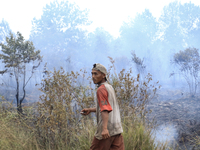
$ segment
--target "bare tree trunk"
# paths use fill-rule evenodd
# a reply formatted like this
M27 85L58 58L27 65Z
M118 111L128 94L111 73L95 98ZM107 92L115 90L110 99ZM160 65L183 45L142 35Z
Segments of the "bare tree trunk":
M17 83L17 87L16 94L17 106L17 110L19 114L23 114L22 113L21 101L19 101L19 86L18 77L16 81Z
M24 67L24 72L23 85L23 97L20 99L19 104L19 111L22 115L23 112L22 107L22 103L26 95L26 93L25 89L26 83L25 84L26 80L26 65L24 65L23 69Z
M14 68L15 77L17 86L16 93L17 107L18 114L22 114L22 109L21 104L19 100L19 78L18 80L19 76L18 74L19 72L19 67L17 72Z

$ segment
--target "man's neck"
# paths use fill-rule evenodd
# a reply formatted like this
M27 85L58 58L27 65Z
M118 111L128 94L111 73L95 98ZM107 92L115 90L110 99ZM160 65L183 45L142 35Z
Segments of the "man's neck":
M101 81L101 82L97 84L97 87L100 87L102 83L103 83L107 82L105 80Z

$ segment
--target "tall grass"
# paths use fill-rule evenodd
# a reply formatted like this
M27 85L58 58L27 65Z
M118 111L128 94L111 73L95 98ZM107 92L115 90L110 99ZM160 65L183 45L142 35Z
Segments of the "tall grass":
M91 79L86 77L87 72L84 71L75 73L73 72L70 73L66 72L62 68L59 70L55 70L52 72L46 70L46 76L41 85L42 94L38 103L32 106L24 107L24 115L19 115L13 108L12 104L3 99L0 111L0 149L5 150L12 149L21 150L25 149L50 150L88 150L90 146L95 133L96 125L95 117L91 114L87 116L81 116L79 112L82 108L89 107L94 107L95 103L94 102L95 88L91 83ZM151 112L146 109L146 106L151 99L156 95L156 90L158 87L157 83L153 83L151 75L147 75L145 79L141 82L139 75L136 77L132 76L131 70L126 73L124 69L118 74L110 72L114 67L114 61L111 59L112 64L109 69L108 78L113 87L116 92L120 107L124 132L123 133L124 141L126 150L162 150L166 149L166 144L156 144L152 135L152 131L155 125L150 121L146 119L146 114Z

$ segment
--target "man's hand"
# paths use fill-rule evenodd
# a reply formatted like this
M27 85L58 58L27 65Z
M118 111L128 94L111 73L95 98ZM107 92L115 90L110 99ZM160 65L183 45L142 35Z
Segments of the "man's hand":
M89 112L91 112L89 108L84 108L83 111L82 109L80 113L83 115L87 115L91 113Z
M109 138L110 137L109 132L107 129L103 129L102 134L102 138L105 139Z
M96 112L96 108L84 108L83 111L82 109L80 113L83 115L87 115L91 113L89 112Z

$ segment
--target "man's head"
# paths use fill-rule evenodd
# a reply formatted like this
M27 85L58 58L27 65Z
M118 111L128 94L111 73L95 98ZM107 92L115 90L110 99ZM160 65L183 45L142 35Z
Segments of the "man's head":
M105 67L105 66L102 65L98 63L96 64L94 64L92 70L92 77L94 84L99 84L104 82L107 81L106 77L107 71Z

